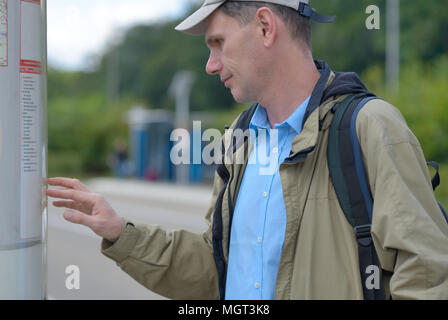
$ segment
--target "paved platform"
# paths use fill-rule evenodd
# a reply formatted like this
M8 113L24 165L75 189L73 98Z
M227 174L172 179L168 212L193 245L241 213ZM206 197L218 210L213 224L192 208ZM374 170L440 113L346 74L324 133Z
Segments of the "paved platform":
M85 181L86 186L92 191L107 196L117 198L125 198L129 200L142 201L154 204L162 204L166 206L185 207L189 209L201 209L210 204L212 192L212 185L186 185L162 182L153 182L138 180L134 180L110 178L96 178Z

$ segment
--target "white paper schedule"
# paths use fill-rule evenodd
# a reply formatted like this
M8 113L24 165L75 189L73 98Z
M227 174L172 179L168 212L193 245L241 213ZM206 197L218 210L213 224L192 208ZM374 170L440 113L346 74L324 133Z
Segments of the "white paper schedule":
M41 87L42 77L42 57L41 42L42 34L40 8L40 1L21 1L21 25L20 68L20 92L21 150L21 201L20 224L20 237L23 239L37 239L41 237L41 214L40 209L41 195L39 186L41 182L41 131L41 120L40 116L42 108L43 100Z

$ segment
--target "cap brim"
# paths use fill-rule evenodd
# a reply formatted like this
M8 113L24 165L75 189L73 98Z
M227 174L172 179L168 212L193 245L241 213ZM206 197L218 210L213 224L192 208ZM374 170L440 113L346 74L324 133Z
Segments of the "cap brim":
M176 25L175 30L183 32L189 34L194 35L198 35L205 34L206 29L206 25L205 21L221 4L225 2L225 0L223 1L204 6L199 9L187 18L177 26Z

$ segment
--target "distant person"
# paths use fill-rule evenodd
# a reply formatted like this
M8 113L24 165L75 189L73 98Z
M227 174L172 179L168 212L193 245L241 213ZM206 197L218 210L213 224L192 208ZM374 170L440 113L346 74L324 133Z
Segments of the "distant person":
M123 178L128 175L128 165L127 146L126 142L122 139L115 140L112 153L109 156L107 160L108 165L113 169L116 177Z
M85 225L102 237L102 253L117 262L122 269L147 288L164 296L177 299L360 299L366 298L360 274L357 238L340 205L328 170L327 153L329 126L334 114L332 108L350 95L368 92L355 73L334 73L325 62L313 60L310 43L310 19L328 23L331 19L318 14L304 1L295 0L251 1L216 1L206 0L200 9L177 26L177 30L192 34L203 34L211 54L205 68L207 73L218 76L237 102L258 102L235 120L230 129L244 123L260 135L264 131L272 140L277 134L278 144L268 152L275 159L274 174L259 174L263 165L257 162L246 165L254 155L254 151L245 157L244 165L230 164L219 166L215 177L212 202L206 216L210 228L201 235L180 229L168 233L159 227L141 224L118 215L101 196L89 192L83 184L76 180L61 178L47 179L50 185L66 187L68 190L48 190L47 195L67 200L57 201L54 205L71 208L63 213L67 220ZM366 230L362 236L371 237L381 269L381 281L386 299L448 299L448 227L433 195L429 173L419 142L409 129L399 111L384 100L375 99L368 102L360 111L356 121L357 132L365 163L368 182L374 199L372 224L364 226ZM232 131L228 129L224 137L225 154L233 152L228 149ZM248 149L248 140L235 148L236 155ZM250 139L253 145L260 141Z

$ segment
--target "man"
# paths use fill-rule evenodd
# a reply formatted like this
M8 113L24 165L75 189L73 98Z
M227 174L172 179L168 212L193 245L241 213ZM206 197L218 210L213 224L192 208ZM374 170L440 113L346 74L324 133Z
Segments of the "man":
M323 22L332 20L318 14L308 6L308 1L291 0L255 1L213 1L207 0L200 9L177 27L180 31L204 35L211 54L206 66L207 73L218 75L237 102L256 101L252 108L238 117L223 137L224 154L234 158L243 157L243 164L227 161L218 167L215 177L212 202L206 217L210 228L201 236L181 229L168 233L158 227L140 224L121 217L98 195L92 194L77 180L61 178L48 179L49 185L64 186L67 190L48 190L48 196L63 198L53 204L70 208L63 214L68 221L86 225L103 238L102 252L143 285L164 296L182 299L363 299L355 235L340 206L330 179L326 155L333 106L352 94L368 91L354 73L333 73L325 62L313 60L310 47L310 18ZM418 142L397 110L385 101L376 99L367 103L357 117L357 132L362 150L374 203L371 233L381 268L386 298L401 299L448 299L448 228L434 198L424 157ZM232 129L245 120L253 131L278 141L267 153L274 165L274 172L261 175L264 165L254 160L256 149L271 144L257 139L233 144Z

